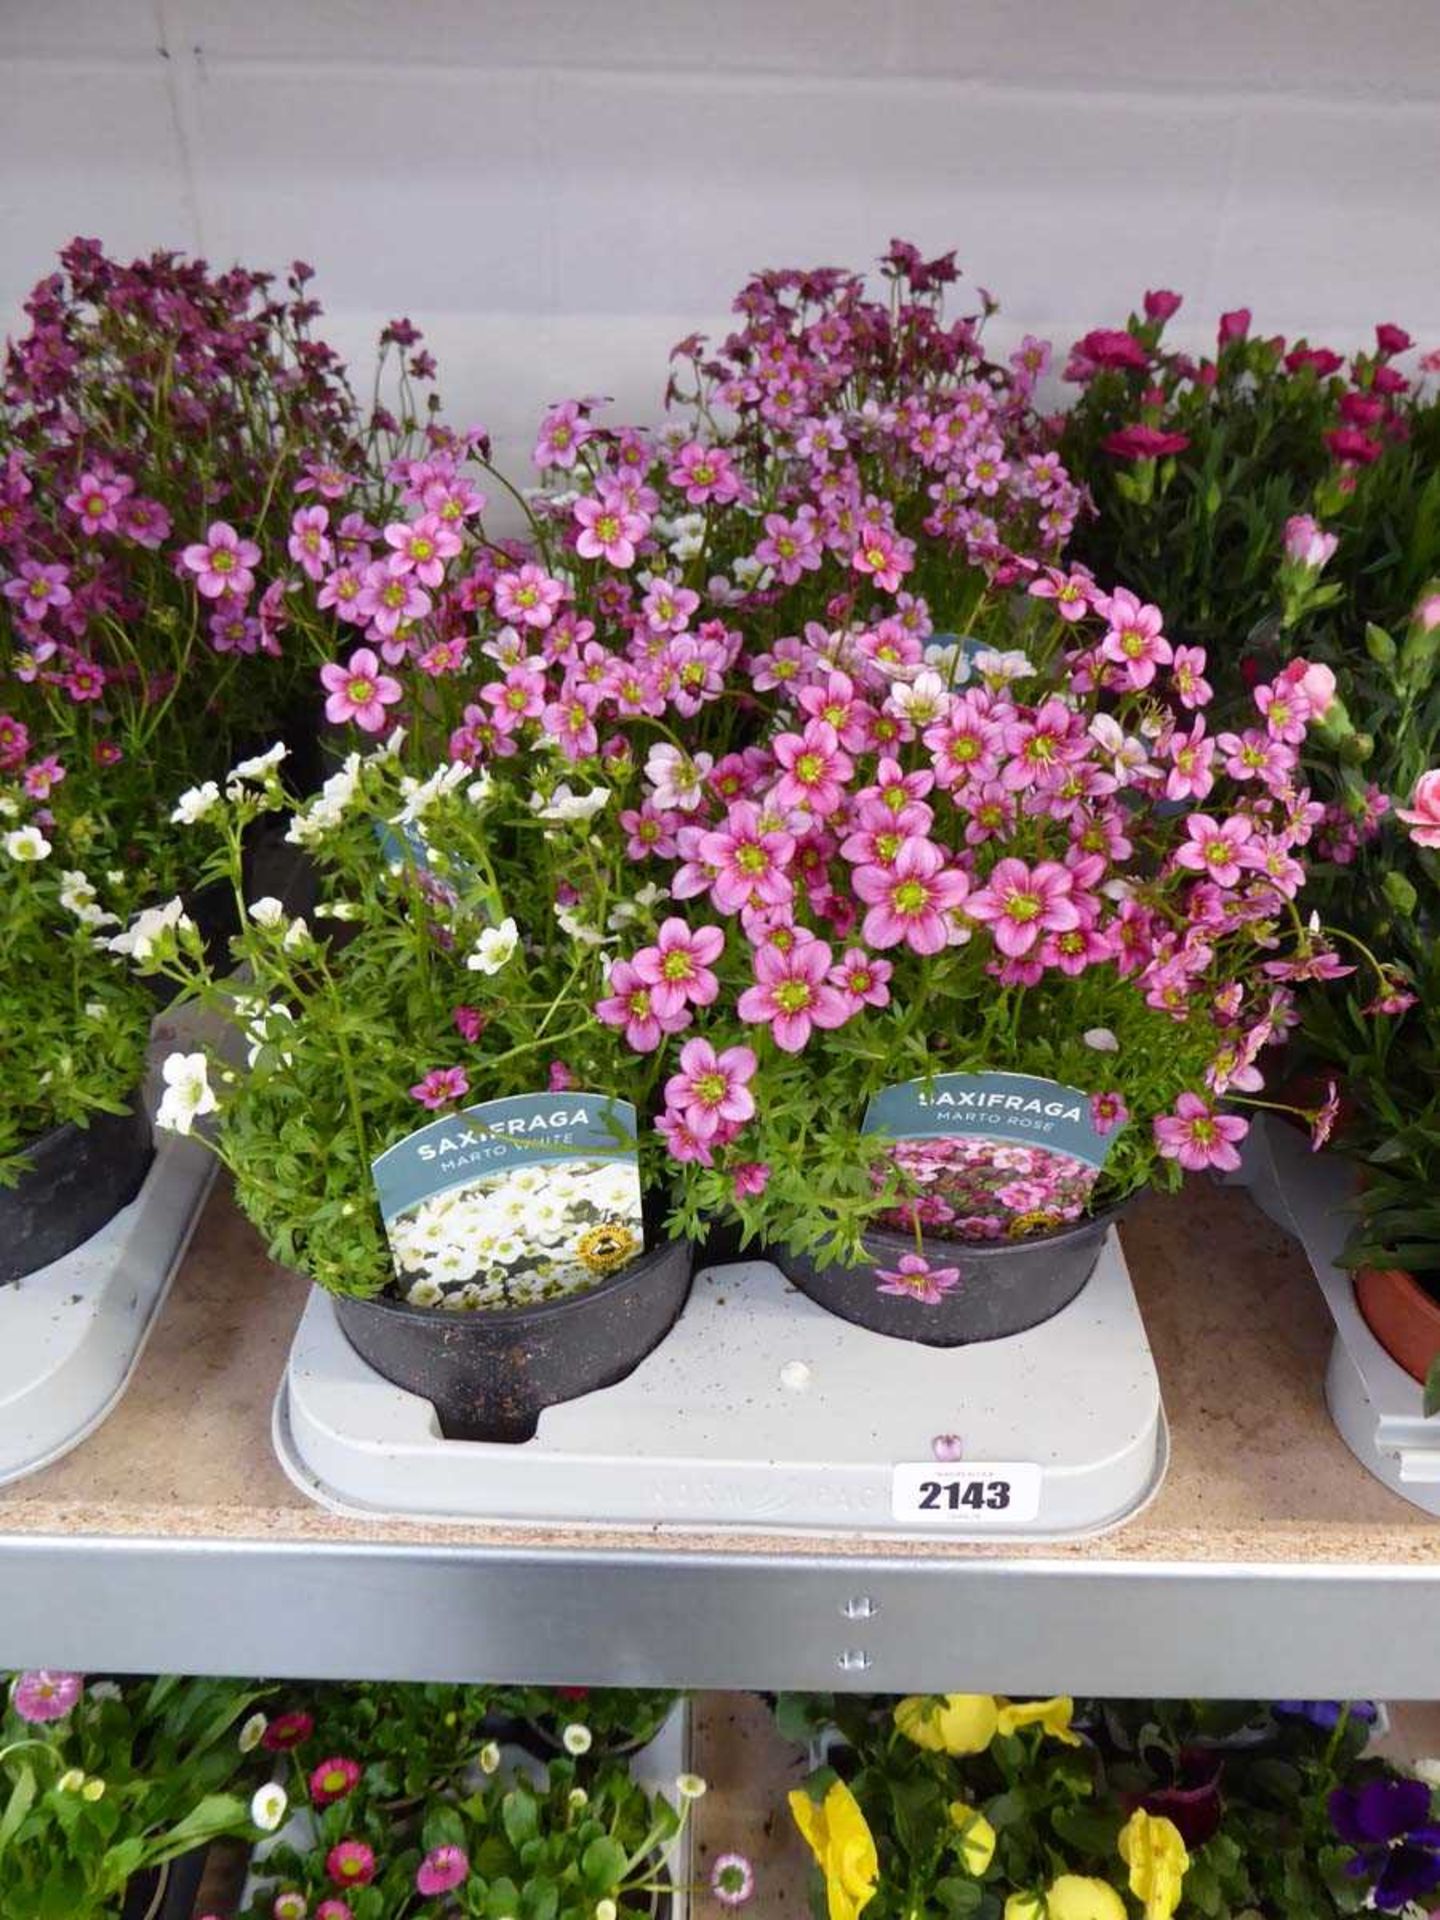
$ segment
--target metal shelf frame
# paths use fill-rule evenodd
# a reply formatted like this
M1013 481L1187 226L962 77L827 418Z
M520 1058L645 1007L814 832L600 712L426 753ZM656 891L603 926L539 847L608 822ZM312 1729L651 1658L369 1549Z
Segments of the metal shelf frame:
M986 1690L1203 1697L1440 1697L1440 1567L1193 1563L986 1558L912 1560L665 1552L539 1552L425 1545L0 1535L0 1644L6 1665L78 1666L93 1670L257 1673L285 1677L649 1685L718 1689Z

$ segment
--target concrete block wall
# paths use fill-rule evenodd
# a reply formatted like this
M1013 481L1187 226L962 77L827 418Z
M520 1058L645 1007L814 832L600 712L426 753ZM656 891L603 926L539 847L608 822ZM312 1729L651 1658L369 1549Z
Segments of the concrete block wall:
M333 339L364 369L376 326L403 310L424 327L441 359L449 417L489 424L508 458L524 458L538 407L569 392L607 391L627 417L654 417L671 342L694 327L722 328L731 293L756 265L871 261L892 233L958 252L969 276L1001 296L1000 340L1034 329L1065 343L1086 326L1120 319L1147 284L1185 291L1184 331L1206 340L1220 307L1250 303L1261 325L1350 346L1385 317L1440 345L1440 4L1433 0L610 0L15 0L0 0L0 313L7 328L58 244L83 231L126 253L169 244L258 265L310 259Z

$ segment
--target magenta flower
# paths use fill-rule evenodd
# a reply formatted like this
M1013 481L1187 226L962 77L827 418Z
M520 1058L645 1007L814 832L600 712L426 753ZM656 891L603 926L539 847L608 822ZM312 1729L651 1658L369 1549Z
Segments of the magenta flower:
M1032 870L1017 858L1006 857L992 871L984 888L967 899L965 911L970 918L991 924L995 945L1008 958L1017 959L1026 955L1044 933L1064 933L1080 926L1080 912L1071 895L1075 876L1070 871L1054 862L1041 862Z
M400 683L382 671L377 656L371 649L362 647L353 654L346 666L328 662L320 670L320 679L328 695L325 705L325 718L336 725L352 720L364 731L376 734L386 725L385 709L402 698Z
M630 961L618 958L611 967L608 979L610 995L595 1004L596 1017L609 1026L623 1029L626 1042L637 1052L653 1052L664 1035L676 1033L690 1024L693 1016L682 1003L680 1010L661 1017L654 1005L652 990Z
M1224 1171L1233 1171L1242 1164L1235 1145L1248 1133L1248 1122L1242 1117L1217 1112L1197 1094L1186 1090L1177 1100L1174 1114L1158 1117L1152 1123L1153 1134L1161 1156L1176 1160L1186 1171L1200 1171L1211 1167Z
M1129 1111L1123 1098L1118 1092L1092 1094L1089 1099L1090 1118L1097 1132L1103 1136L1107 1135L1126 1124L1130 1118Z
M1189 436L1179 431L1167 431L1141 422L1113 431L1100 441L1102 450L1122 459L1141 460L1161 458L1184 451L1191 444Z
M855 570L872 578L876 586L887 592L895 592L900 586L903 576L913 567L915 548L913 542L878 524L866 522L859 529L857 546L851 557L851 565Z
M667 1080L664 1092L666 1106L677 1111L695 1137L708 1140L723 1130L728 1134L753 1117L756 1105L748 1084L757 1070L757 1057L749 1046L733 1046L717 1054L710 1040L698 1038L688 1041L680 1051L680 1071Z
M462 1038L469 1044L475 1044L481 1036L487 1023L487 1016L479 1010L466 1005L459 1005L452 1010L452 1021Z
M464 1099L470 1091L468 1077L463 1066L431 1069L420 1081L408 1089L409 1095L428 1110L435 1111Z
M21 1719L34 1724L57 1721L68 1715L80 1699L83 1688L83 1676L77 1673L59 1670L33 1670L20 1673L12 1685L11 1706Z
M750 801L735 801L720 829L702 833L698 843L699 859L714 872L710 897L722 912L734 912L748 905L784 906L793 898L793 885L786 871L796 851L793 834L762 824L761 810Z
M745 1162L735 1166L732 1171L732 1190L737 1201L762 1195L769 1182L771 1170L768 1164L763 1162Z
M1237 885L1244 870L1257 864L1257 850L1251 843L1254 832L1253 823L1244 816L1233 816L1222 823L1203 813L1189 815L1186 823L1187 841L1175 853L1176 864L1188 870L1204 873L1220 887L1231 888Z
M341 1899L332 1897L325 1900L316 1909L315 1920L354 1920L353 1910L347 1902Z
M637 546L649 530L650 518L613 499L583 497L574 504L573 515L580 529L576 542L576 551L583 558L592 559L603 558L610 566L626 570L635 563Z
M227 522L218 521L209 525L205 542L186 545L181 555L183 565L196 576L196 589L203 597L213 599L229 596L242 600L248 597L255 585L254 567L261 557L261 550L255 542L243 539Z
M765 537L755 549L754 558L758 563L772 567L784 585L794 585L800 578L803 571L819 569L823 559L823 547L819 536L817 520L803 511L793 521L778 513L767 514L764 521Z
M1127 589L1119 588L1111 595L1103 608L1109 626L1100 647L1101 656L1125 668L1129 689L1140 690L1152 684L1158 665L1168 665L1172 660L1174 652L1162 633L1163 617L1159 608L1142 602Z
M929 1261L919 1254L906 1253L900 1257L896 1269L875 1268L879 1293L909 1298L926 1305L937 1304L960 1284L960 1273L957 1267L932 1268Z
M847 998L828 981L833 952L824 941L799 935L788 951L769 941L759 947L754 958L755 984L743 991L736 1006L740 1019L753 1024L769 1023L775 1044L784 1052L799 1053L808 1042L813 1028L838 1029L851 1015Z
M941 951L950 939L951 923L947 916L965 900L970 885L967 876L957 868L946 869L944 852L932 842L914 837L904 840L891 867L875 865L856 868L853 877L854 891L868 906L863 925L864 939L873 947L884 949L904 943L917 953L931 955Z
M333 1757L320 1763L309 1775L309 1791L312 1802L317 1806L326 1806L346 1796L359 1783L363 1771L355 1760L344 1757Z
M468 1857L461 1847L451 1844L436 1847L426 1854L416 1870L415 1885L421 1895L429 1897L449 1892L461 1886L471 1870Z
M397 577L412 573L422 586L433 589L441 586L444 580L445 562L460 552L463 544L459 533L437 514L428 513L413 522L395 522L385 527L383 537L392 550L388 563L390 572Z
M88 533L121 531L117 509L133 489L133 482L127 477L102 476L95 473L86 473L80 476L75 488L65 499L65 505L78 518Z
M697 1135L681 1116L667 1111L656 1120L655 1129L665 1140L669 1154L678 1163L697 1163L708 1167L713 1165L712 1142Z
M650 1002L657 1017L671 1018L683 1012L688 1004L707 1007L718 997L719 985L711 966L725 948L725 934L719 927L707 926L692 931L680 918L671 916L661 924L655 945L643 949L634 957L634 970L641 983L650 989Z
M73 596L67 584L69 569L59 564L44 564L31 560L24 560L20 564L18 576L6 582L3 591L6 597L18 603L20 617L32 623L40 621L53 609L58 611L71 603Z
M502 619L541 631L550 626L565 595L564 585L532 561L513 571L503 572L497 576L494 585L495 607Z
M774 759L782 771L773 793L774 802L783 809L804 808L822 818L838 810L844 801L844 783L853 772L853 762L841 747L835 728L824 720L810 720L801 734L782 733L773 744Z
M292 516L291 530L286 549L309 579L317 583L323 581L334 552L333 544L328 534L329 512L322 504L301 506Z
M346 1837L331 1848L326 1855L326 1869L333 1883L342 1887L366 1886L374 1878L377 1863L373 1850L364 1841Z
M394 574L385 562L377 560L369 564L362 573L360 590L353 603L354 611L358 618L370 624L378 634L392 640L401 627L423 619L432 611L432 599L411 575ZM387 649L387 658L396 657Z
M262 1736L261 1745L266 1751L288 1751L300 1745L309 1738L314 1729L313 1716L302 1710L292 1710L270 1720Z

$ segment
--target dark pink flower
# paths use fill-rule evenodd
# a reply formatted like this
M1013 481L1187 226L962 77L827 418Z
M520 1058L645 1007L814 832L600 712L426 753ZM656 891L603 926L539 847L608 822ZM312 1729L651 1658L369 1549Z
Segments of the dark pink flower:
M1148 319L1165 322L1177 312L1182 304L1183 296L1178 293L1164 289L1149 290L1144 294L1143 303L1144 311Z
M719 985L711 965L722 953L726 939L722 928L707 925L692 931L685 922L673 916L661 923L655 944L640 951L634 958L634 970L640 982L650 990L650 1004L661 1019L673 1017L684 1011L687 1005L708 1006L718 997Z
M358 1839L346 1838L331 1847L326 1856L326 1869L333 1883L342 1887L366 1886L374 1878L377 1863L373 1851L368 1844Z
M1251 844L1254 833L1253 823L1245 816L1233 816L1220 823L1207 814L1195 813L1186 820L1187 841L1175 853L1175 864L1189 870L1205 874L1219 886L1229 888L1237 886L1243 870L1256 865L1256 850Z
M786 871L795 853L795 836L766 823L754 802L735 801L720 828L702 833L698 842L699 859L714 872L710 895L717 909L732 913L747 905L784 906L792 899L794 887Z
M1091 1120L1097 1132L1104 1136L1126 1124L1130 1116L1124 1098L1117 1092L1092 1094L1089 1099L1089 1111Z
M1041 862L1032 869L1016 857L1007 857L998 862L981 891L971 894L965 905L968 917L990 924L997 949L1008 958L1017 959L1027 954L1044 933L1061 933L1080 926L1080 913L1072 897L1074 874L1056 862Z
M428 1110L435 1111L463 1100L470 1091L468 1077L463 1066L430 1069L420 1081L408 1089L409 1095Z
M745 1162L735 1166L732 1171L732 1189L737 1201L762 1195L769 1182L771 1170L767 1163L760 1162Z
M1094 367L1109 369L1144 369L1149 366L1150 356L1144 345L1127 331L1118 329L1095 329L1085 335L1076 345L1075 352Z
M1250 309L1241 308L1224 312L1220 316L1218 331L1218 342L1221 347L1245 339L1248 335L1252 317Z
M906 1253L900 1257L895 1269L875 1268L879 1293L909 1298L926 1305L937 1304L960 1284L960 1273L957 1267L932 1268L928 1260L921 1255Z
M261 1740L262 1747L269 1751L287 1751L301 1745L314 1731L314 1717L302 1710L294 1710L280 1715L269 1721Z
M969 889L968 877L957 868L946 868L944 851L931 841L911 837L904 840L891 867L874 865L857 868L853 876L854 891L867 906L862 935L870 946L883 949L904 943L919 954L937 954L949 941L953 923L949 916L965 899Z
M630 960L618 959L613 962L608 977L610 995L596 1003L595 1014L607 1025L624 1030L626 1042L637 1052L652 1052L658 1047L663 1036L677 1032L690 1024L693 1017L686 1006L663 1017L654 1008L651 988L641 977Z
M471 1870L468 1857L460 1846L449 1844L436 1847L426 1854L416 1870L415 1883L418 1891L422 1896L431 1897L452 1891L462 1885Z
M1183 452L1191 444L1189 436L1179 431L1166 431L1141 422L1112 432L1101 441L1101 449L1119 458L1134 460L1156 459Z
M1404 329L1393 323L1378 323L1375 328L1378 351L1384 355L1392 355L1406 352L1413 344L1412 337Z
M363 1771L355 1760L345 1757L333 1757L322 1762L311 1771L309 1778L309 1791L312 1802L318 1806L326 1806L346 1796L359 1783Z

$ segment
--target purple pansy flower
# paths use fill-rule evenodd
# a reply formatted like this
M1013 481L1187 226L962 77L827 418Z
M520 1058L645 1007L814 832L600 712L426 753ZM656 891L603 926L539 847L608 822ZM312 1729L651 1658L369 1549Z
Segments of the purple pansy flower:
M1332 1824L1339 1838L1358 1851L1345 1869L1352 1878L1370 1880L1374 1904L1381 1911L1396 1912L1432 1893L1440 1884L1440 1825L1431 1821L1431 1791L1421 1780L1384 1776L1356 1789L1336 1788L1327 1801Z

